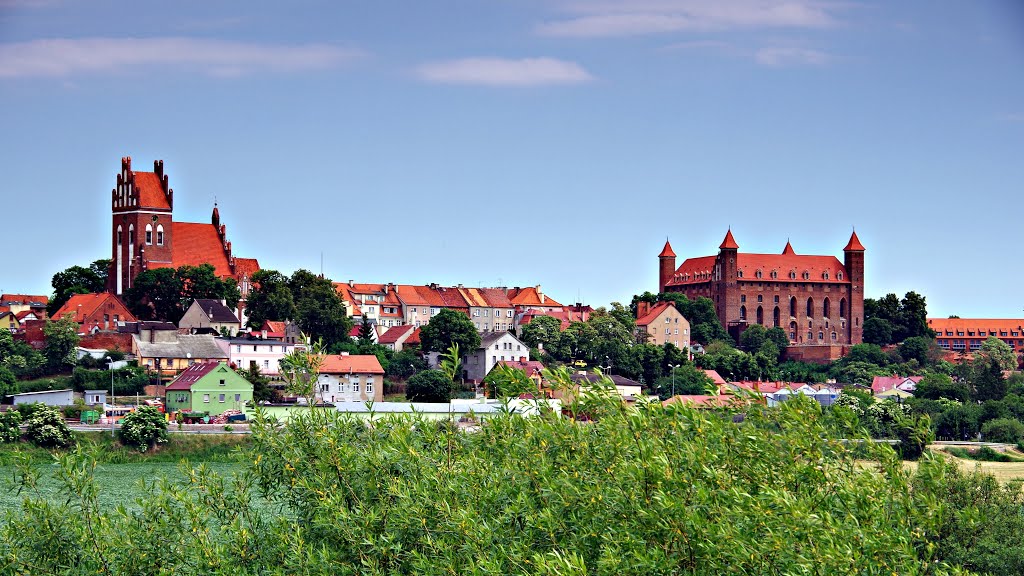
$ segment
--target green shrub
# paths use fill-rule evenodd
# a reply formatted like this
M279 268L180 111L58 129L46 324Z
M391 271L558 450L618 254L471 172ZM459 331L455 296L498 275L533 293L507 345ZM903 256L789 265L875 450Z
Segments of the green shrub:
M15 407L20 414L23 421L28 420L39 408L44 406L43 404L36 402L31 403L24 403L16 405Z
M419 402L448 402L452 396L454 386L452 380L439 370L426 370L415 374L407 381L406 396L410 401Z
M1013 462L1019 460L1001 452L998 452L987 446L983 446L975 450L954 446L945 448L946 452L958 458L979 461L1002 462Z
M72 446L75 442L74 437L66 422L57 408L53 407L40 405L27 420L27 428L26 435L30 441L41 447L48 448L64 448Z
M120 438L123 443L144 450L167 441L167 423L164 415L155 408L150 406L143 406L123 417L121 421Z
M996 418L985 423L982 429L982 438L988 442L1000 442L1016 444L1024 438L1024 424L1017 420L1012 418Z
M22 421L21 412L11 409L0 414L0 442L5 443L9 443L14 442L20 439L21 435L20 425Z

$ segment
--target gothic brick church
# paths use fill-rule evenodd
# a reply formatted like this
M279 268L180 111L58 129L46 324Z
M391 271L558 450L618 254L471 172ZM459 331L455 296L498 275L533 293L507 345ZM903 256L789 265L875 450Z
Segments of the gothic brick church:
M795 348L813 346L831 349L818 358L808 350L809 359L823 360L841 355L845 347L862 342L864 270L864 248L854 231L845 247L843 262L834 256L798 255L788 241L781 254L762 254L742 253L729 229L717 255L688 258L676 268L676 256L668 240L659 256L659 292L683 292L688 298L707 297L713 301L720 321L735 338L752 323L784 329Z
M218 277L236 279L244 299L247 294L251 275L260 268L256 259L236 257L232 252L232 246L226 235L226 226L220 222L219 212L215 202L210 223L174 222L172 213L174 196L161 160L154 161L154 172L133 171L130 157L124 157L115 187L112 191L112 213L111 240L112 255L107 290L119 295L131 287L136 276L144 270L188 265L193 266L207 263L213 266Z

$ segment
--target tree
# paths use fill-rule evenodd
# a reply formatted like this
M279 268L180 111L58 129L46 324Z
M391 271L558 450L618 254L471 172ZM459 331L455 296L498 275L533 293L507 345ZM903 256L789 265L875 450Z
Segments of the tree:
M127 415L122 419L119 434L121 441L126 445L132 446L144 451L167 441L167 422L163 414L151 406L142 406Z
M159 268L144 271L138 274L134 280L131 287L124 291L123 298L124 303L139 320L160 320L167 321L177 324L184 312L181 306L182 285L174 269L168 268Z
M221 279L217 277L215 268L209 264L202 264L198 266L181 266L175 272L178 281L182 288L179 306L183 314L195 299L205 299L224 300L228 308L234 309L240 299L237 283L233 278Z
M649 385L653 383L664 374L664 369L666 348L663 346L659 346L651 344L637 344L632 347L632 351L635 358L634 362L639 368L639 374L634 376L639 377L642 384Z
M996 337L990 336L981 344L980 353L989 357L997 363L1002 370L1006 371L1015 370L1018 366L1017 356L1011 347L1003 341Z
M558 348L560 355L555 357L564 361L582 361L588 364L598 364L596 345L598 336L591 323L573 322L560 335Z
M405 379L420 371L427 369L426 361L414 351L408 349L404 349L395 353L390 362L386 371L387 375L394 378Z
M47 308L48 315L53 316L74 294L97 293L105 290L110 262L109 258L94 261L88 268L80 266L73 266L55 274L52 278L53 297L49 301Z
M878 300L867 298L864 302L865 317L863 337L865 342L881 345L901 342L907 338L918 336L935 337L934 333L927 324L926 298L910 290L901 301L896 295L891 293Z
M608 312L609 316L614 319L625 328L628 333L632 334L635 329L635 325L636 317L635 312L618 302L611 302L611 308Z
M906 293L900 303L899 318L899 325L901 329L899 336L901 341L911 337L923 337L935 338L935 332L928 327L927 316L926 297L911 291Z
M790 342L789 338L785 330L780 327L774 327L766 330L766 338L774 344L779 351L780 357L788 347Z
M763 325L758 324L754 324L747 327L740 335L739 344L741 349L747 352L755 352L759 350L767 338L766 334L767 330Z
M44 353L50 366L55 369L68 368L73 367L77 361L77 349L79 338L77 333L78 325L70 318L66 317L55 321L47 320L43 328L45 343Z
M47 448L65 448L71 446L75 443L75 438L58 409L50 406L38 405L32 414L27 420L26 436L30 441L39 446Z
M277 321L282 321L294 319L296 315L295 301L292 293L288 285L288 279L282 273L269 269L261 269L253 274L251 280L251 287L246 304L246 311L248 315L248 326L252 329L259 329L266 320Z
M478 349L481 341L479 335L468 316L454 310L445 308L431 318L427 325L421 327L421 345L424 351L441 352L447 350L454 344L458 344L459 348L465 352L470 353Z
M21 438L21 432L20 425L22 421L21 413L17 410L11 409L0 413L0 443L11 443L17 441Z
M446 374L439 370L426 370L417 373L408 379L406 386L406 396L408 400L415 402L449 402L453 391L453 382Z
M1005 443L1016 444L1024 438L1024 424L1017 420L1012 418L999 418L988 421L981 428L982 439L987 442L1001 442Z
M930 366L936 363L941 357L941 350L934 339L926 336L913 336L904 340L899 347L899 353L904 361L917 360L920 365L924 367Z
M261 373L259 366L251 363L250 367L244 370L237 370L237 373L253 385L253 401L256 403L269 402L274 400L277 395L276 391L270 385L270 379Z
M295 321L303 332L314 338L322 339L328 347L348 340L353 323L348 316L345 306L330 280L313 274L309 271L300 269L295 271L287 284L295 300Z
M363 315L359 328L359 333L358 337L361 343L373 343L373 335L374 331L373 326L370 322L368 316Z
M686 364L675 368L673 377L671 368L668 374L655 380L652 391L662 400L666 400L674 395L701 395L710 393L714 387L714 383L704 371L690 364ZM713 393L717 394L717 390Z
M537 394L537 383L527 376L523 370L503 364L498 364L485 376L484 380L490 397L497 398L516 398L525 394Z
M918 398L938 400L944 398L961 402L967 402L970 398L970 391L966 384L959 382L954 382L950 376L938 373L929 373L922 378L920 382L917 383L914 396Z
M889 362L888 358L880 346L872 344L858 344L851 347L846 356L841 359L841 363L863 362L873 364L877 366L886 366Z
M5 397L14 394L18 392L17 378L14 373L3 364L0 364L0 397ZM7 331L1 329L0 331Z
M531 348L544 349L552 354L552 348L557 342L560 336L561 328L561 323L558 319L548 316L539 316L534 318L529 322L521 327L522 341Z
M973 399L982 402L989 400L1000 400L1006 395L1007 389L1006 381L1003 377L1003 371L997 360L985 355L981 355L971 362L969 368L969 383L973 390Z
M865 319L863 326L863 342L881 346L893 342L895 330L894 326L890 321L883 318L874 317Z

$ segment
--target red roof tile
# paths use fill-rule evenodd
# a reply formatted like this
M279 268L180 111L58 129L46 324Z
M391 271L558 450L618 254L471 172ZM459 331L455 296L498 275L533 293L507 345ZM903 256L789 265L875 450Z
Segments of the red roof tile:
M134 177L134 187L139 199L139 207L144 208L166 210L171 210L167 197L163 189L160 179L156 173L152 172L147 172L133 171Z
M410 325L393 326L379 337L378 344L384 345L387 344L396 344L401 338L415 329L415 327Z
M513 308L514 306L504 290L495 288L480 288L479 292L488 306L498 308Z
M731 227L727 232L727 234L719 248L722 249L738 249L739 247L734 238L731 232Z
M665 406L678 403L689 405L698 408L708 407L713 408L744 404L748 403L732 395L718 395L714 396L704 395L678 395L665 400L662 404Z
M938 332L937 338L946 338L953 337L962 339L976 338L985 339L990 336L1005 338L1019 338L1024 332L1024 319L981 319L959 318L927 318L928 327ZM980 334L984 332L984 337ZM1012 335L1016 332L1017 336Z
M187 265L194 266L208 263L214 266L216 275L223 278L233 276L225 250L217 229L213 224L173 222L172 228L173 240L173 250L171 267L176 268ZM151 268L167 267L168 264L150 264Z
M737 272L742 280L762 282L798 282L805 281L819 283L841 283L848 282L849 278L844 265L835 256L823 256L788 254L759 254L737 253ZM678 268L674 276L667 284L671 286L710 282L712 279L716 256L704 256L685 260ZM776 271L776 277L772 279L771 272ZM757 273L760 269L762 276L758 278ZM806 271L808 278L803 278Z
M104 293L75 294L52 316L59 319L69 314L77 324L82 324L88 316L110 299L114 299L124 317L120 320L127 322L135 322L136 318L130 314L124 305L116 295L104 292Z
M397 285L396 289L399 299L409 306L429 306L430 303L423 294L421 294L419 289L424 287L412 285Z
M324 357L323 362L320 368L320 372L326 374L346 374L350 373L371 374L383 374L384 371L375 355L328 355Z
M659 302L648 311L647 314L636 320L636 326L646 326L658 318L663 312L669 308L674 308L673 304L669 302Z
M659 258L668 257L673 258L677 256L672 249L670 244L667 239L663 249L659 255Z
M509 299L515 306L524 307L535 307L539 306L548 307L562 307L562 305L553 299L545 295L539 290L540 286L509 290L508 295Z
M48 296L36 295L12 294L2 294L0 297L0 303L5 304L11 304L32 305L37 304L46 306L49 302Z
M251 277L256 272L260 270L260 267L257 259L249 258L235 258L235 274L240 277L242 276Z
M796 255L796 254L789 240L787 240L787 242L782 253L784 255Z
M877 376L873 379L871 387L874 394L878 394L895 388L908 380L912 382L915 385L923 378L919 376L906 377L896 376Z
M220 362L198 362L188 367L177 376L166 388L167 391L176 390L191 390L191 386L203 377L219 366Z
M466 309L470 306L457 288L451 288L439 287L437 292L443 302L445 307L452 308L462 308Z
M498 362L498 364L525 371L527 376L533 376L534 374L538 374L546 368L540 361L532 360L525 361L513 360L503 360Z
M421 327L416 327L412 334L407 338L404 344L406 346L418 345L421 344L420 335L421 331Z
M865 251L865 247L861 243L858 238L855 231L854 231L851 236L850 240L844 249L844 251Z

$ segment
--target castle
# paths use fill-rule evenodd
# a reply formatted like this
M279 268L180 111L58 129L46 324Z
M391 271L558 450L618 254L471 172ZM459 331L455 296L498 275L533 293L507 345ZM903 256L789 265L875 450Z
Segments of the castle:
M173 268L211 264L219 278L235 278L244 299L248 294L250 276L260 268L256 259L240 258L233 255L231 243L226 236L226 226L220 223L219 211L215 203L210 224L175 222L173 218L173 193L161 159L154 161L154 172L133 171L130 157L124 157L116 185L112 191L111 262L108 276L107 291L120 295L131 287L137 275L145 270L169 267Z
M846 347L862 342L863 321L864 259L865 249L854 231L845 247L843 262L833 256L798 255L788 241L781 254L741 253L730 229L721 244L717 255L689 258L676 268L676 256L668 240L659 256L659 292L679 292L692 299L703 296L713 300L720 323L736 338L751 323L761 324L768 328L780 327L785 330L794 349L790 357L802 356L810 360L826 360L843 354ZM819 350L800 349L818 346Z

